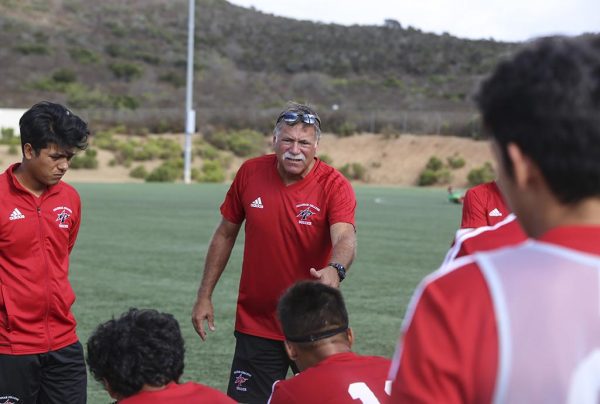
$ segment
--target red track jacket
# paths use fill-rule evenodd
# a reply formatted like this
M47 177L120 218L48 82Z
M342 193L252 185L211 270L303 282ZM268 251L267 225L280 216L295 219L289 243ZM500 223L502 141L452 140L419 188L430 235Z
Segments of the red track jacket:
M0 354L34 354L57 350L76 342L77 338L75 331L76 323L71 309L75 296L68 279L69 255L74 245L80 225L81 211L80 199L75 189L63 182L50 187L40 198L36 197L19 184L13 173L18 164L14 164L0 175Z

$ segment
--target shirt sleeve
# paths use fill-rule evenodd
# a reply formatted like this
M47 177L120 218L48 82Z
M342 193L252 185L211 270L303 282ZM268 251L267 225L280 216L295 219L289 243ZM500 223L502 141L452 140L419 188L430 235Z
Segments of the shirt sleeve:
M421 290L409 324L400 340L390 373L392 380L391 402L450 403L491 402L497 362L497 340L492 305L483 278L475 265L471 264L451 274L446 275L431 282Z
M220 208L221 213L224 218L230 222L236 224L241 224L245 218L245 211L242 199L242 190L244 186L244 166L242 166L236 175L227 193L224 201Z
M463 204L462 215L461 228L476 228L488 225L487 220L487 214L484 203L483 203L473 188L466 192Z
M328 211L327 215L330 226L336 223L349 223L355 226L355 220L356 200L354 191L349 181L344 178L343 176L339 175L339 178L335 181L329 194Z

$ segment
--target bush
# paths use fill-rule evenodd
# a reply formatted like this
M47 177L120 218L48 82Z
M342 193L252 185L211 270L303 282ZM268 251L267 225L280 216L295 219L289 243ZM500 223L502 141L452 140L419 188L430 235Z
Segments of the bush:
M176 159L163 162L160 166L154 169L146 178L146 182L173 182L183 177L183 159Z
M492 166L490 162L486 162L482 167L475 168L471 170L468 174L467 178L470 185L473 186L478 185L482 183L493 181L495 178L495 174Z
M130 81L141 77L143 73L143 69L135 63L125 62L116 62L108 64L108 66L116 78L125 80Z
M425 168L433 171L437 171L443 168L443 163L441 159L440 159L436 156L431 156Z
M218 161L214 160L205 161L202 167L200 177L199 175L198 181L203 182L223 182L225 179L225 173L222 166Z
M74 48L69 50L69 54L72 59L77 62L83 64L94 64L99 62L100 60L99 56L93 52L85 48Z
M429 169L426 168L420 173L417 184L420 186L427 186L432 185L436 183L438 179L437 172L433 170Z
M11 144L8 149L8 154L11 155L17 155L19 153L19 149L16 144Z
M141 179L145 179L148 175L148 173L146 169L143 165L139 165L133 169L129 172L129 176L133 178Z
M455 154L452 156L447 158L447 162L449 167L453 169L457 169L461 168L465 166L465 162L464 158L463 158L457 154Z
M206 141L218 149L223 150L230 150L236 155L242 157L255 156L262 153L264 146L264 138L261 133L253 130L246 129L242 130L228 132L220 131L205 135Z
M88 169L95 169L98 167L97 152L96 150L89 148L85 150L84 155L77 155L72 158L70 162L69 167L73 169L79 169L83 168Z
M72 71L68 69L59 69L54 72L51 76L53 81L57 83L64 83L64 84L76 82L77 78L76 74Z
M2 128L0 134L1 132L0 144L2 144L20 146L21 142L19 137L15 136L14 129L12 128Z
M362 164L358 163L353 163L349 164L346 164L338 170L347 178L351 180L360 180L362 181L366 179L366 168Z

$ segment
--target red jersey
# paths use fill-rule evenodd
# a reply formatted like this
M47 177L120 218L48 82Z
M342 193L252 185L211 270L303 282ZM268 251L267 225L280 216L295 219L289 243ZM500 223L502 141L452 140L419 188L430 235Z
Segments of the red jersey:
M277 157L273 154L248 160L240 168L221 207L222 217L233 223L241 223L245 220L245 245L236 316L236 331L268 339L285 340L276 317L276 306L279 298L286 289L297 281L310 278L310 268L323 268L328 264L332 247L329 227L335 223L344 222L353 224L356 202L352 186L338 171L317 159L313 167L305 178L288 186L284 184L277 170Z
M272 394L269 400L268 404L319 403L327 404L366 403L386 403L389 397L385 390L387 374L391 360L382 357L370 356L361 356L350 352L332 355L288 380L281 380L274 383Z
M445 265L457 258L478 252L492 250L498 248L517 244L527 240L527 236L517 220L515 215L511 213L505 219L493 226L485 226L474 229L466 233L462 230L458 231L453 245L446 255L443 265Z
M14 171L20 164L14 164L0 175L0 354L37 354L56 350L77 342L76 323L71 309L75 296L68 279L69 255L75 243L81 221L81 208L80 199L75 189L62 181L48 188L40 197L36 197L22 186L14 176Z
M522 259L524 251L533 248L542 251L541 257L552 258L551 250L561 249L571 251L563 254L575 260L588 260L592 256L596 263L596 282L600 255L600 227L564 227L551 230L537 241L531 241L517 246L458 259L445 271L437 271L425 279L414 294L403 324L403 336L398 346L389 375L393 380L391 402L456 403L488 403L493 401L494 395L506 388L520 394L543 394L545 390L551 391L559 386L550 379L539 381L539 371L530 371L521 376L521 386L509 385L510 373L522 374L520 366L532 357L527 353L521 358L513 357L514 367L510 370L505 354L507 343L500 347L499 340L518 328L526 330L511 345L535 344L537 333L546 331L546 338L555 336L555 331L547 332L549 326L552 330L553 320L538 327L537 318L548 318L559 312L558 308L564 305L560 299L577 300L560 293L561 288L568 288L569 282L563 284L561 276L530 275L536 271L543 271L549 265L538 259ZM489 262L498 261L498 257L507 257L524 268L518 268L526 275L514 277L523 286L511 316L505 316L506 310L498 306L498 288L492 296L489 273L501 273L516 269L514 265L500 265L493 271L489 271ZM541 287L549 289L552 303L540 308L537 300L528 301ZM555 340L556 347L562 340L565 350L573 346L572 339L576 339L576 346L589 343L588 339L574 337ZM520 310L530 316L517 327L508 325L507 318L513 319ZM556 370L556 363L551 360L529 360L541 369ZM583 322L583 327L596 328L597 321ZM565 274L570 274L571 264L558 269ZM507 402L549 402L544 400L517 400ZM558 319L553 329L562 327L564 323ZM514 292L514 287L505 290L504 294L509 295ZM600 341L595 340L596 349L600 348ZM565 402L556 397L552 401ZM596 300L592 306L598 307ZM536 307L531 314L531 306Z
M202 403L227 404L235 403L236 402L223 393L215 389L199 384L191 382L180 384L173 382L167 385L164 390L154 391L145 391L118 401L119 404L179 404Z
M484 226L492 226L503 220L511 212L505 202L495 181L478 185L468 190L465 195L463 204L461 228L476 228Z

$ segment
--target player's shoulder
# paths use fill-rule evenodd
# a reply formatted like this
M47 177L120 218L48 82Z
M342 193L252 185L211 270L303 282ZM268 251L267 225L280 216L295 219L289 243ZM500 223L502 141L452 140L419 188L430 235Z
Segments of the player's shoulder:
M315 166L315 176L317 181L322 184L324 188L335 187L337 188L342 187L347 187L351 188L350 181L338 170L319 159L317 159Z
M76 202L80 202L80 197L78 192L75 187L63 181L61 181L55 185L57 191L61 194Z

